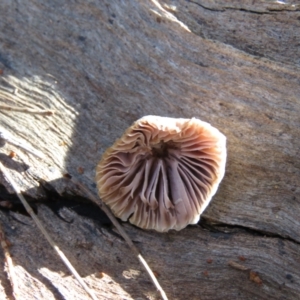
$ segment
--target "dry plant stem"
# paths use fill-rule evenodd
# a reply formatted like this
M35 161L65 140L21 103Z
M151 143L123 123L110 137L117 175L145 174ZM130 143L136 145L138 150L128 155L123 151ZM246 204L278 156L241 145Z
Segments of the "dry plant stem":
M55 110L38 110L27 108L23 108L16 106L11 106L0 104L0 109L4 110L20 112L31 114L35 114L47 116L53 115L55 112Z
M64 263L84 289L89 295L92 299L96 300L97 299L93 292L91 291L83 280L72 265L71 264L64 254L55 243L49 235L46 230L29 205L21 193L21 191L19 188L13 180L10 175L6 170L2 163L0 161L0 170L3 174L4 176L11 185L28 213L32 218L37 226L43 234L47 240L57 253L60 257Z
M12 287L13 296L15 300L21 299L19 297L19 296L17 283L14 270L14 266L10 255L9 248L9 247L5 239L5 236L2 225L0 223L0 238L1 246L3 250L5 258L6 264L6 271Z
M229 261L228 264L230 266L236 269L240 270L245 271L249 270L249 268L245 266L240 264L233 261Z
M91 201L92 201L96 204L105 212L109 219L110 219L121 235L138 258L143 267L145 268L153 283L156 288L160 293L161 296L163 300L168 300L168 299L164 291L160 285L153 272L150 267L145 260L133 243L132 241L123 228L119 223L108 207L102 202L100 198L95 197L83 184L76 180L77 179L72 178L72 181L87 194Z

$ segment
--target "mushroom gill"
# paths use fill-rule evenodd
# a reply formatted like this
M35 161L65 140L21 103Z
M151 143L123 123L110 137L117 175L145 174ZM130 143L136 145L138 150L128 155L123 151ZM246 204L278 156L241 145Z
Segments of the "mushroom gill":
M96 169L96 181L100 197L111 209L115 215L124 221L129 220L133 224L144 229L153 229L160 232L164 232L171 229L180 230L190 224L194 224L198 222L201 214L209 203L225 173L226 153L226 137L211 125L196 118L188 119L153 116L145 116L134 123L103 155Z

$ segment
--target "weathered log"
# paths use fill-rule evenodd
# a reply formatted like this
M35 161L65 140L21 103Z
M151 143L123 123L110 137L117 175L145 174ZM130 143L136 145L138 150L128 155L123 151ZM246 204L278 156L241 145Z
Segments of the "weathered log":
M8 143L1 148L0 159L31 201L43 202L57 212L58 216L45 206L37 203L37 212L52 235L100 299L158 299L148 278L124 242L105 220L100 211L89 204L82 193L62 175L69 173L95 192L94 176L95 167L105 149L136 119L149 114L176 117L197 117L212 124L227 136L228 146L227 170L220 189L203 215L199 225L165 234L141 230L125 223L127 231L151 265L170 299L297 299L299 293L300 215L300 131L299 4L265 1L232 1L229 6L226 1L85 1L62 4L58 1L44 2L29 1L22 3L3 0L0 5L0 129L11 134L14 138L45 155L42 159ZM63 298L80 299L87 297L61 263L28 217L1 210L0 214L16 268L22 299L59 299ZM1 200L8 200L19 209L10 187L0 173ZM9 296L11 292L4 270L4 260L1 253L1 299ZM3 106L18 106L24 111L8 110ZM67 206L80 208L76 212L62 207ZM35 113L47 110L46 115ZM9 157L12 150L17 156Z

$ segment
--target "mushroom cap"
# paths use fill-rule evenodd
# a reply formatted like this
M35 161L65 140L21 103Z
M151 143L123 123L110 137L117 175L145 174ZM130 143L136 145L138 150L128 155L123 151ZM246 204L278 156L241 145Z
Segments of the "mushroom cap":
M134 123L103 155L96 169L96 181L99 194L102 199L110 208L115 215L124 221L129 220L133 224L144 229L153 229L160 232L164 232L171 229L180 230L190 224L198 223L201 214L209 203L225 173L226 155L226 137L217 129L207 123L195 118L190 119L161 117L157 116L145 116Z

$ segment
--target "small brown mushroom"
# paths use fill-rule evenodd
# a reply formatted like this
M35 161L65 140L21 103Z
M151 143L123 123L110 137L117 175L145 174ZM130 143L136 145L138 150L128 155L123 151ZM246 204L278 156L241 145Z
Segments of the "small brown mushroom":
M211 125L196 118L188 119L153 116L145 116L134 123L103 155L101 160L96 169L96 181L100 197L111 209L115 215L124 221L129 220L133 224L144 229L153 229L160 232L164 232L171 229L180 230L190 224L194 224L198 222L201 214L209 203L225 173L226 153L226 137Z

